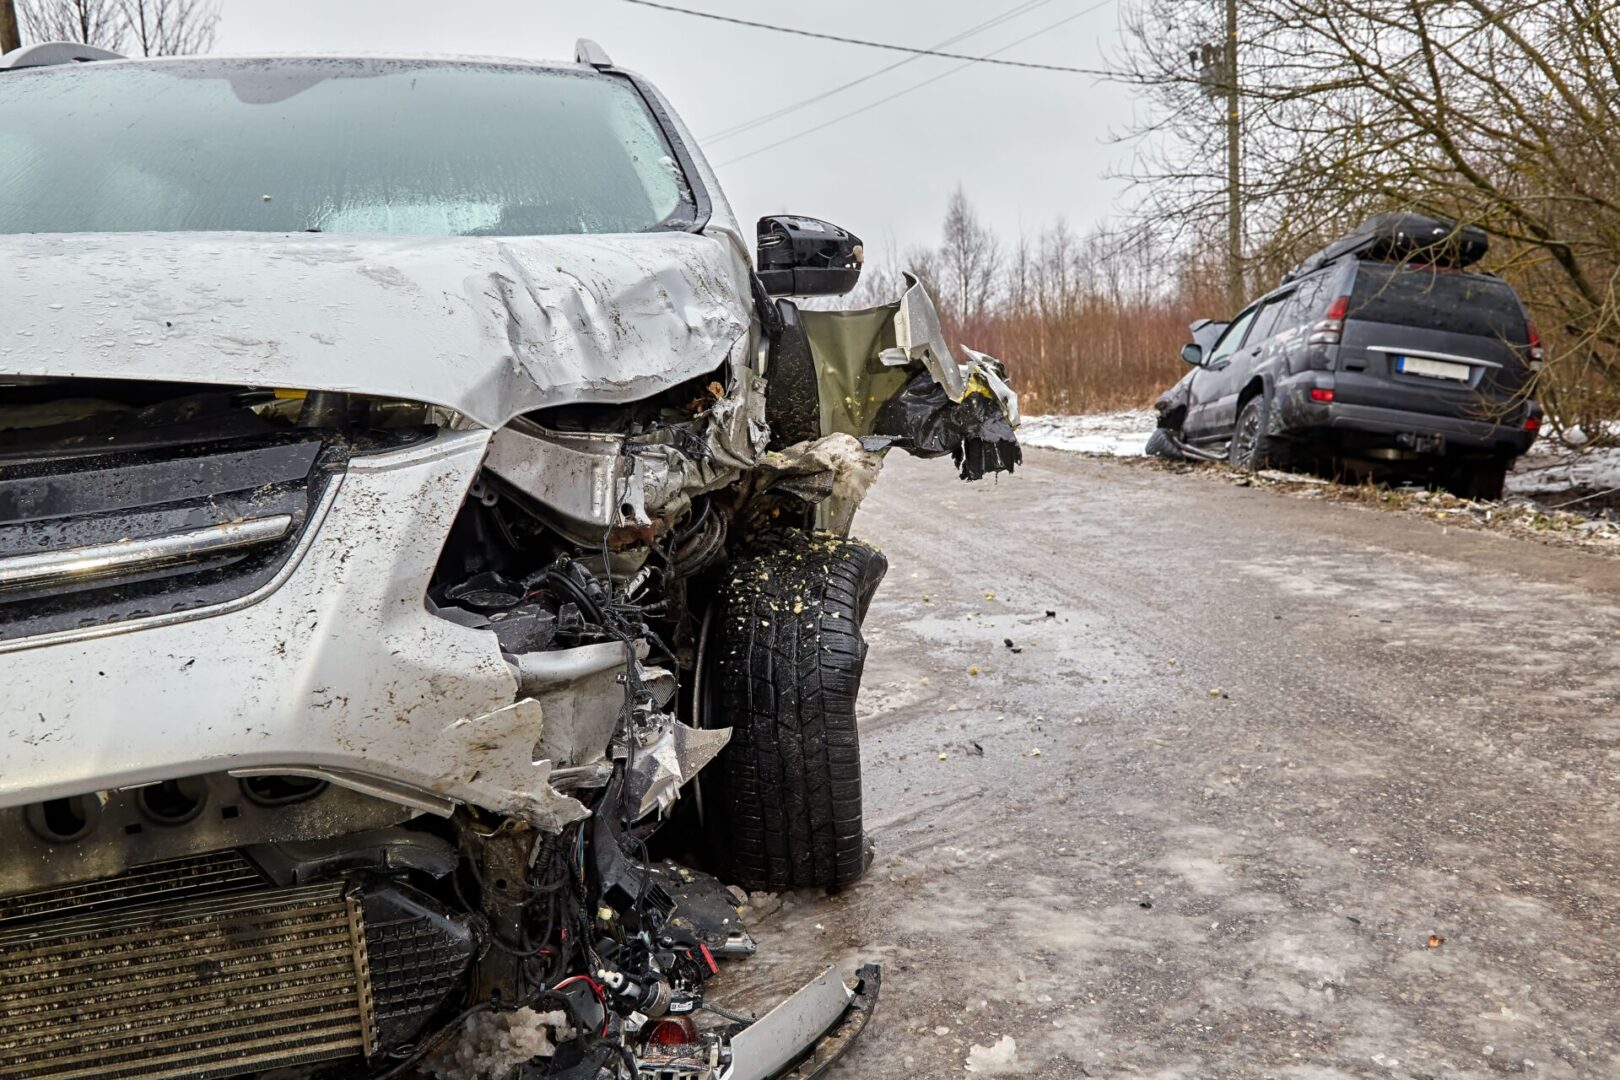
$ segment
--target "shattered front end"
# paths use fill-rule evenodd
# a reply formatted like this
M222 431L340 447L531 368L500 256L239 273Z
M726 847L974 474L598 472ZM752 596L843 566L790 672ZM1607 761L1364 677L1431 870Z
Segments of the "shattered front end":
M10 237L0 273L19 342L0 361L0 1079L385 1076L751 1080L817 1077L866 1025L880 986L876 968L827 972L758 1020L720 1006L713 979L755 947L739 917L745 888L850 884L866 867L854 706L864 648L859 627L886 563L846 533L888 449L952 458L966 480L1017 465L1018 402L996 360L951 354L928 294L913 280L897 303L863 312L810 312L771 298L718 207L708 232L435 239L233 234ZM836 781L829 836L799 848L776 829L793 799L759 781L787 708ZM783 670L761 675L746 651L770 625L847 691L809 707ZM92 280L106 295L139 296L139 311L56 303ZM817 268L842 281L852 270L842 255Z

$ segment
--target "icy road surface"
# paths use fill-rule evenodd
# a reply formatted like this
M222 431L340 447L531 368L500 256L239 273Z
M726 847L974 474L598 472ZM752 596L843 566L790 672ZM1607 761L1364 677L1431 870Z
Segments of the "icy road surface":
M862 703L868 823L879 849L870 878L841 897L790 896L792 907L756 922L760 956L731 966L715 1000L759 1007L797 987L828 961L885 963L883 995L870 1031L832 1076L854 1080L965 1076L1218 1078L1620 1077L1620 561L1347 505L1315 502L1038 448L1015 477L964 486L949 469L892 455L855 529L885 549L893 566L867 621L871 651Z

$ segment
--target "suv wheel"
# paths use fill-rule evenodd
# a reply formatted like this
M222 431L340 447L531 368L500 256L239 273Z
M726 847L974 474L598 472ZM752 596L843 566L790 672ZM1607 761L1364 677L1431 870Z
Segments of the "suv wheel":
M1258 394L1246 402L1239 413L1229 447L1229 462L1233 467L1247 471L1257 471L1269 468L1288 469L1290 464L1287 458L1285 445L1269 433L1270 422L1269 407L1264 395Z
M1170 460L1182 460L1184 456L1182 451L1178 432L1158 427L1150 434L1143 451L1145 455Z
M709 726L731 726L733 735L717 762L705 772L705 816L711 844L732 883L751 890L844 886L858 880L867 868L856 700L867 651L859 623L887 567L885 556L865 543L831 535L786 531L768 534L759 548L734 562L717 603L711 643L713 696L707 704Z

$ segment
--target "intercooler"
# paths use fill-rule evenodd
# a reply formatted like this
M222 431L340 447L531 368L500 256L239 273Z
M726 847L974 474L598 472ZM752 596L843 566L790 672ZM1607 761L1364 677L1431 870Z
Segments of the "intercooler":
M373 1053L377 1043L362 901L350 885L335 883L211 895L0 927L0 1080L161 1080L165 1078L210 1078Z

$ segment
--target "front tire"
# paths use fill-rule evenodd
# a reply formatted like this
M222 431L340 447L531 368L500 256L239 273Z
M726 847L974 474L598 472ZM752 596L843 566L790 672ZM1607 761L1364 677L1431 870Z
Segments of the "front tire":
M785 531L768 534L753 552L735 561L719 597L711 644L713 698L707 725L732 727L732 737L717 762L705 771L706 818L711 842L730 882L752 891L845 886L858 880L867 868L856 701L867 649L859 626L887 566L884 556L869 545L833 535Z
M1184 456L1177 433L1165 428L1155 428L1148 438L1144 448L1144 455L1174 461L1182 460Z

